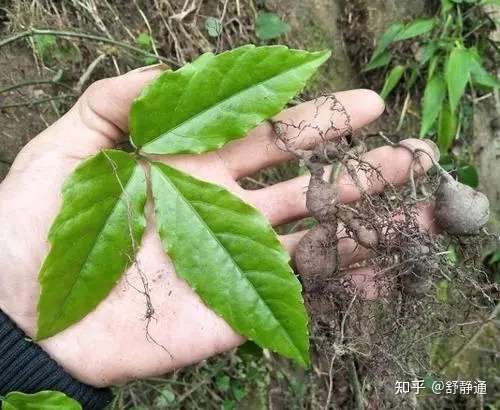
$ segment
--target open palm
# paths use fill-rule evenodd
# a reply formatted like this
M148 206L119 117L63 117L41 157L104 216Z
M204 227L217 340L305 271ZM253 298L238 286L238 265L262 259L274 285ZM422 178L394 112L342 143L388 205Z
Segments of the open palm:
M182 279L178 278L171 262L162 249L152 218L152 210L147 207L148 223L137 258L147 279L153 310L151 320L147 320L144 284L135 266L131 267L106 299L84 319L57 335L41 342L42 347L77 379L95 386L103 386L134 378L158 375L233 348L243 341L225 322L208 308ZM0 309L10 316L28 335L33 336L36 330L36 308L39 291L37 275L43 260L48 251L47 234L61 204L61 187L65 179L82 160L103 149L112 147L123 141L127 133L128 112L133 99L145 85L159 73L159 69L151 68L94 83L66 115L31 141L20 153L0 188ZM233 142L218 151L196 156L190 155L166 156L161 159L201 179L222 185L260 210L273 226L306 217L305 196L308 178L304 176L253 191L243 189L237 184L238 179L291 158L291 154L276 146L271 127L263 123L244 138ZM367 90L356 90L337 93L336 97L348 112L354 129L364 126L378 117L383 110L383 103L375 93ZM386 179L395 184L403 183L408 176L412 156L406 149L383 147L366 153L365 159L379 167ZM313 118L319 127L327 128L331 117L327 109L323 113L315 102L307 102L280 113L279 119L297 122ZM370 256L368 251L357 248L349 239L339 242L342 264L346 266ZM360 197L354 183L346 176L340 180L340 198L342 202L352 202ZM358 268L348 272L357 283L369 282L370 268ZM304 233L300 232L280 237L283 243L291 253ZM311 126L309 133L302 133L295 143L299 147L310 146L316 139ZM407 140L407 144L423 149L433 154L431 147L421 140ZM432 217L429 210L423 210L422 224L430 225ZM368 191L377 191L384 187L366 182ZM430 167L430 161L423 159L424 167Z

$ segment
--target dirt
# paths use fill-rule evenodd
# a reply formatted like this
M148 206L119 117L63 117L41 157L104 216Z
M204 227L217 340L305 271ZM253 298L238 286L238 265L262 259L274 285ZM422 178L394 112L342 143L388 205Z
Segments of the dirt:
M20 149L32 138L58 118L50 106L25 106L8 109L0 109L0 181L4 177ZM0 51L0 66L16 68L9 70L1 70L0 75L0 87L2 87L35 78L39 76L31 55L21 48L17 47L11 47L7 50ZM43 92L43 87L32 86L0 95L0 105L14 102L30 102Z

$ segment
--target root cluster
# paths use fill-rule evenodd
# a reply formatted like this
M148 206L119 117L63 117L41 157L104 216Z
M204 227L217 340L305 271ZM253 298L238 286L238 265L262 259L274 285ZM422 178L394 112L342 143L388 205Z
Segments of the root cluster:
M470 318L489 314L496 304L492 293L498 295L498 285L492 284L479 265L481 243L489 239L483 228L488 218L488 201L484 195L455 181L427 152L384 139L384 143L407 150L412 156L408 183L398 188L387 181L378 167L365 159L366 145L352 130L347 112L334 96L323 96L316 100L316 116L308 123L272 122L279 146L295 155L311 174L306 196L306 205L316 224L300 241L295 258L295 266L305 289L305 299L311 312L312 336L321 368L317 372L329 374L329 391L325 401L332 400L332 389L344 389L336 380L349 379L351 388L361 381L372 385L370 394L383 395L388 403L394 399L394 380L410 380L446 370L436 365L431 353L436 341L464 331L460 324ZM441 233L435 233L418 225L422 209L434 206ZM349 204L341 203L344 187L354 187L359 199ZM305 133L316 136L317 145L306 149L297 147L300 139ZM324 115L325 107L329 110L331 117L327 130L316 125L320 110ZM432 172L425 174L422 163L425 154L434 164ZM458 253L461 263L451 260ZM333 377L344 372L343 376Z

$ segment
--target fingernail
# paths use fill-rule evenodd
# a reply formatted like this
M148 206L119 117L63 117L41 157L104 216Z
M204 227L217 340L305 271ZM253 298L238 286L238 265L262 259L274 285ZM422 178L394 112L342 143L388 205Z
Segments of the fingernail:
M170 68L168 65L162 62L161 63L155 64L137 68L131 71L132 72L143 72L151 70L157 70L164 71Z
M432 140L428 139L423 139L424 142L432 149L433 153L433 158L434 158L436 162L438 162L440 158L440 151L438 147Z

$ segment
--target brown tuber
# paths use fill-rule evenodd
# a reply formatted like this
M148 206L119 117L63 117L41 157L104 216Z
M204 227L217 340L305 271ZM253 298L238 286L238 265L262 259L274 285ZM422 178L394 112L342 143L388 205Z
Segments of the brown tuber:
M323 170L322 170L316 174L312 174L307 193L306 194L306 206L312 216L320 222L330 223L334 218L336 213L336 205L338 198L337 192L332 184L322 179Z
M478 234L481 228L486 225L489 217L489 202L486 196L468 186L455 181L449 174L443 172L436 194L436 200L435 215L438 223L447 233L455 235L469 235Z
M355 241L360 245L366 248L373 249L377 248L379 241L379 236L377 231L373 228L363 225L359 219L355 218L349 221L348 228L352 233Z
M295 264L298 272L305 277L318 276L325 276L330 275L336 272L338 263L336 230L333 225L317 225L308 232L301 240L297 248L295 256Z

